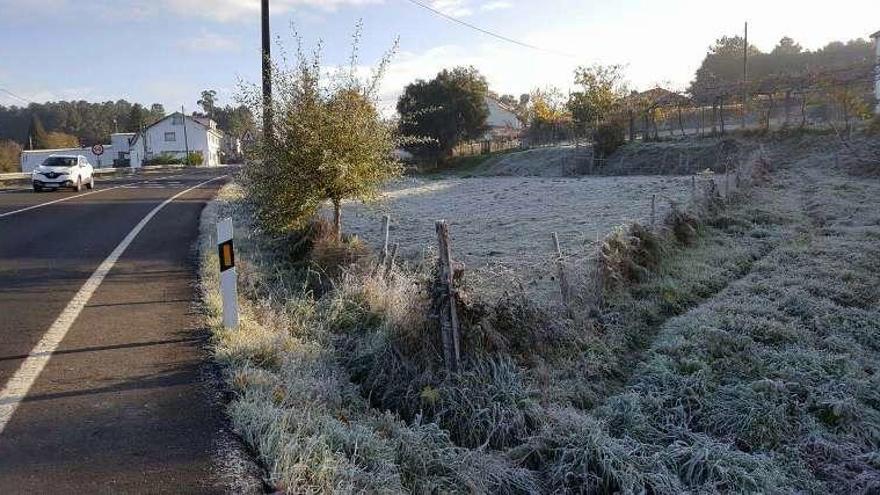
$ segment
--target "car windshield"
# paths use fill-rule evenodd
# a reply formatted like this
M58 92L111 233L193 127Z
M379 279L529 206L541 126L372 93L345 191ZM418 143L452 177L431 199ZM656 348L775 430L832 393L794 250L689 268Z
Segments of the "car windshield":
M77 162L77 158L63 157L51 157L43 162L43 167L71 167L76 166Z

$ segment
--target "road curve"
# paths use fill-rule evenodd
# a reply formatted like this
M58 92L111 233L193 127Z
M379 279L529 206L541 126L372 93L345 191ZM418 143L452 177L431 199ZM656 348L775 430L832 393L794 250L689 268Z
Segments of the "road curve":
M0 411L14 411L5 422L0 417L0 493L221 493L229 490L218 451L225 441L223 419L205 379L204 332L194 308L194 250L201 210L222 182L222 171L204 169L136 178L116 178L100 182L95 194L10 192L0 195L0 388ZM32 354L71 309L77 310L43 368L33 366L43 355ZM130 242L81 305L73 297L81 292L127 235ZM21 379L32 369L38 369L30 385ZM157 206L197 185L161 208ZM140 223L141 231L131 232Z

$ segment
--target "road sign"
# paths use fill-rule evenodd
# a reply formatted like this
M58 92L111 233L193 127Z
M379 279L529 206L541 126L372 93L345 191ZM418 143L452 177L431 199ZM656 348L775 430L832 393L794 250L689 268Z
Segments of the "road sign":
M96 144L92 146L91 150L94 155L99 156L100 156L104 154L104 149L103 145L100 144Z
M223 322L225 328L232 329L237 328L239 321L238 312L237 279L235 264L233 238L233 224L231 218L226 218L217 223L217 239L220 262L220 274Z
M254 137L252 132L249 128L248 130L246 130L242 137L242 142L247 145L251 145L254 141Z

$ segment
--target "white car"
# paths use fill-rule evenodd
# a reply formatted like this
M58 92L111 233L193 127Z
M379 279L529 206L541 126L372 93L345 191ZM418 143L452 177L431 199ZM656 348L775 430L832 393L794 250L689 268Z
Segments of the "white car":
M86 158L80 155L52 155L33 171L32 180L34 191L53 190L61 188L70 188L76 191L81 191L84 186L90 189L94 189L93 167Z

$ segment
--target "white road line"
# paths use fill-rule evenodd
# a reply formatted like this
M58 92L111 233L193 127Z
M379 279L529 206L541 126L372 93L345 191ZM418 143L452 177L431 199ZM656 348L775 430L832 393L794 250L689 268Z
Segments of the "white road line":
M74 296L19 368L0 393L0 435L4 430L20 403L24 399L75 321L101 283L131 243L152 218L167 205L183 195L209 183L227 177L219 176L206 181L172 196L153 209L134 227L111 253L99 266Z
M62 202L90 195L139 184L147 181L140 181L137 182L106 188L72 196L69 196L44 203L30 206L25 208L0 214L0 218L10 216L43 207ZM176 177L179 175L168 175L170 176L165 176L154 179L147 179L150 180L159 180L171 177Z

